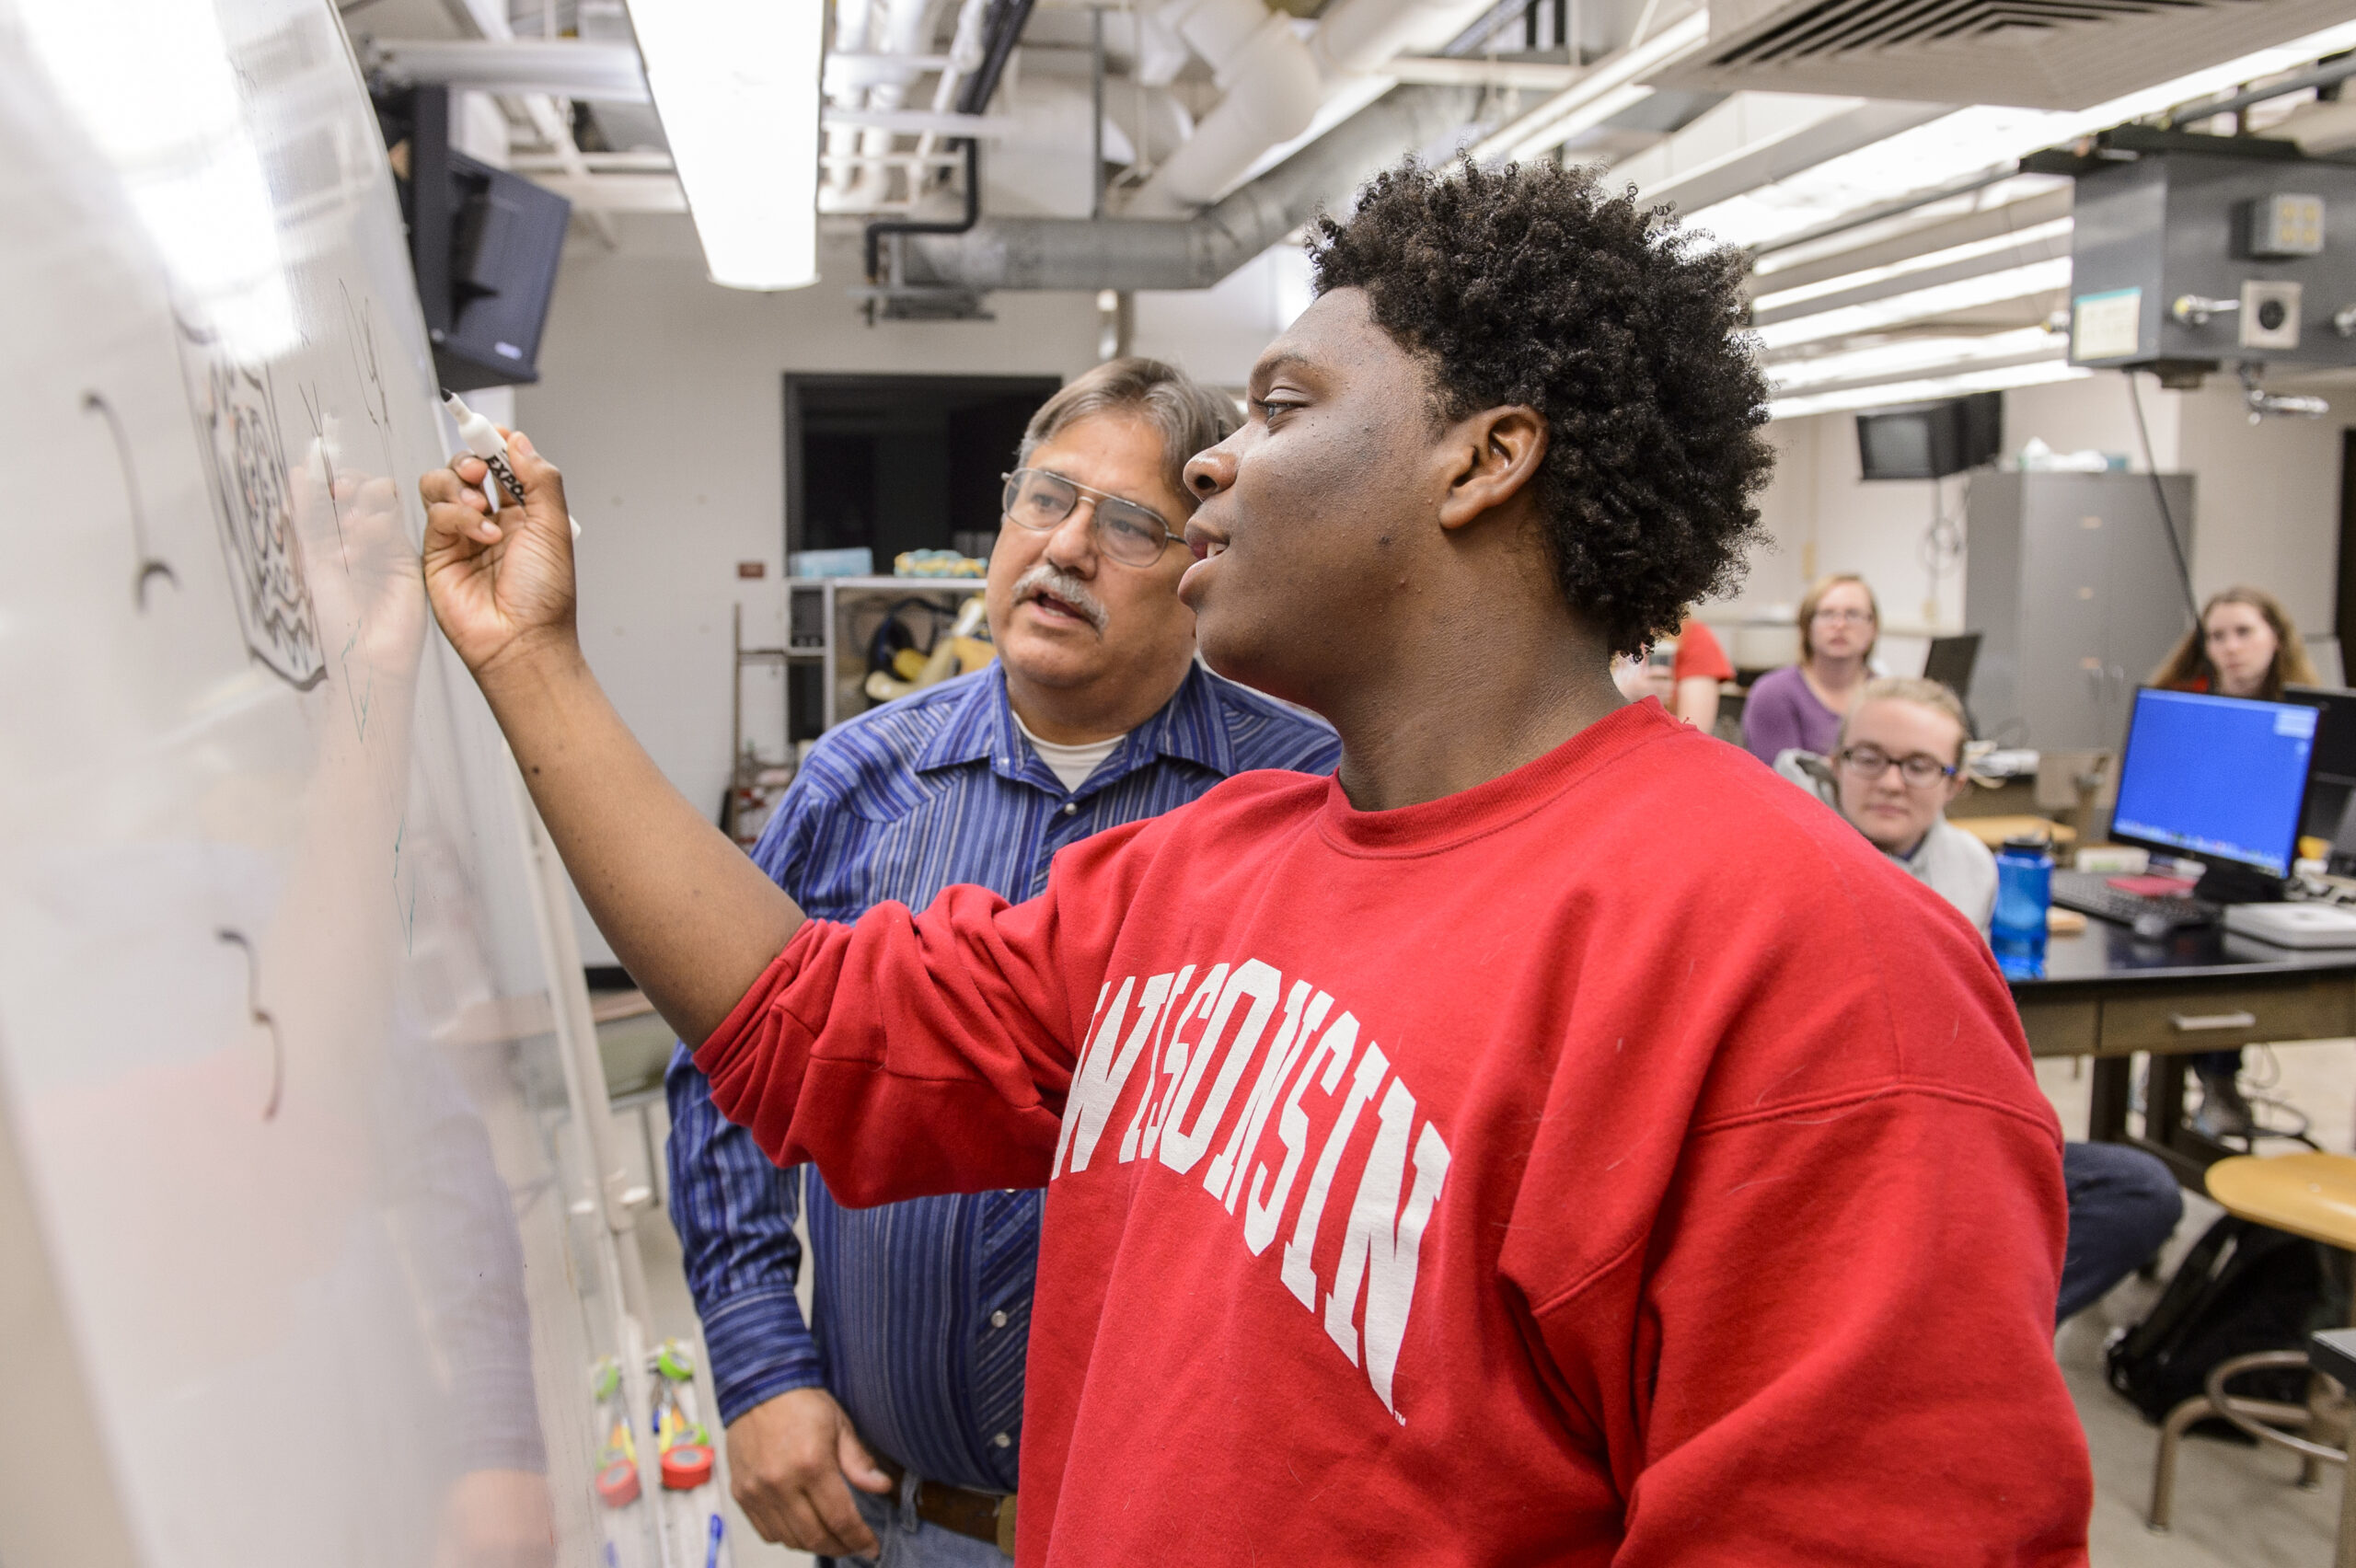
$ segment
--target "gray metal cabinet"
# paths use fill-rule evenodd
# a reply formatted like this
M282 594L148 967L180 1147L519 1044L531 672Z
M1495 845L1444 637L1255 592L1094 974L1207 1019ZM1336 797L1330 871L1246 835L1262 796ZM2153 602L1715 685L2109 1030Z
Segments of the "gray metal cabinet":
M2006 744L2052 750L2116 749L2123 735L2131 694L2191 624L2152 477L2139 474L2055 474L1999 472L1974 478L1968 512L1965 619L1984 639L1969 698L1981 735ZM2170 475L2160 478L2185 555L2192 546L2193 485L2190 476Z

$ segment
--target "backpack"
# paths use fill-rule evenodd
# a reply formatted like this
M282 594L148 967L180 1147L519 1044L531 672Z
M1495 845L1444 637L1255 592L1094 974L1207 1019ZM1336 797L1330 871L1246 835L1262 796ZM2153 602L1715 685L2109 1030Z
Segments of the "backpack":
M2225 1359L2257 1351L2304 1349L2311 1332L2348 1322L2347 1295L2328 1248L2286 1232L2228 1215L2217 1220L2196 1243L2143 1320L2115 1337L2105 1352L2108 1381L2154 1424L2182 1401L2201 1394L2208 1370ZM2254 1372L2235 1380L2235 1393L2293 1404L2305 1401L2309 1374L2302 1366Z

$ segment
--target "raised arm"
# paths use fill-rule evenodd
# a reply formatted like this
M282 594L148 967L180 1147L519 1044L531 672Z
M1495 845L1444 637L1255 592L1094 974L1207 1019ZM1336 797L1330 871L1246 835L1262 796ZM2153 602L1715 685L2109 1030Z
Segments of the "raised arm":
M526 499L491 516L481 489L486 467L470 455L422 477L419 487L428 508L423 559L426 585L439 624L486 695L573 883L623 965L681 1038L700 1043L721 1023L803 921L800 908L671 786L625 725L589 670L577 640L571 531L560 476L521 434L509 434L511 460Z

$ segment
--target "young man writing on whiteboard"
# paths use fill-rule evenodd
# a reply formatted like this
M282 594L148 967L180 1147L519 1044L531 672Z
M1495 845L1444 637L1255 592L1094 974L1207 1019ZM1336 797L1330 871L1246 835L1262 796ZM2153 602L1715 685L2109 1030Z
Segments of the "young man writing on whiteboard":
M2063 1223L2057 1124L2033 1083L2005 989L1969 927L1832 818L1735 753L1614 692L1608 667L1727 579L1755 534L1764 384L1740 339L1739 267L1577 173L1544 167L1384 175L1316 239L1321 297L1254 367L1245 428L1191 463L1186 598L1211 665L1332 719L1345 747L1336 778L1245 774L1172 813L1073 845L1027 904L952 888L920 915L885 904L849 926L809 921L656 773L585 672L572 632L569 548L558 476L524 444L525 518L493 525L454 474L428 476L427 576L443 625L487 692L593 914L713 1080L715 1101L779 1159L814 1159L849 1203L1048 1181L1028 1386L1019 1555L1025 1562L2082 1562L2091 1481L2049 1340Z
M986 594L998 663L855 719L822 737L754 853L755 861L807 912L849 921L886 900L920 907L952 883L976 884L1017 900L1043 891L1055 852L1091 834L1180 806L1235 773L1265 767L1330 773L1339 750L1332 730L1214 676L1195 663L1194 617L1175 591L1191 556L1175 535L1194 508L1182 467L1235 428L1234 404L1163 363L1126 358L1096 367L1057 393L1032 419L1011 477ZM682 1047L669 1069L671 1203L726 1425L732 1490L766 1538L826 1555L888 1555L904 1568L1001 1563L997 1543L1014 1525L1024 1369L1043 1194L1034 1184L849 1209L814 1178L806 1189L815 1311L805 1325L795 1298L800 1169L783 1172L712 1104L709 1083Z

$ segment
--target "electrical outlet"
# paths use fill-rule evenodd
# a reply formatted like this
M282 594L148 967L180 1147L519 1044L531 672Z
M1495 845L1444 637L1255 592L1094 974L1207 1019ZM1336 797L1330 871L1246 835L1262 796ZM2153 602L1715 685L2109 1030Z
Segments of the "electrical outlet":
M2252 350L2294 351L2299 347L2302 285L2297 282L2275 280L2246 280L2242 286L2238 317L2240 347Z

